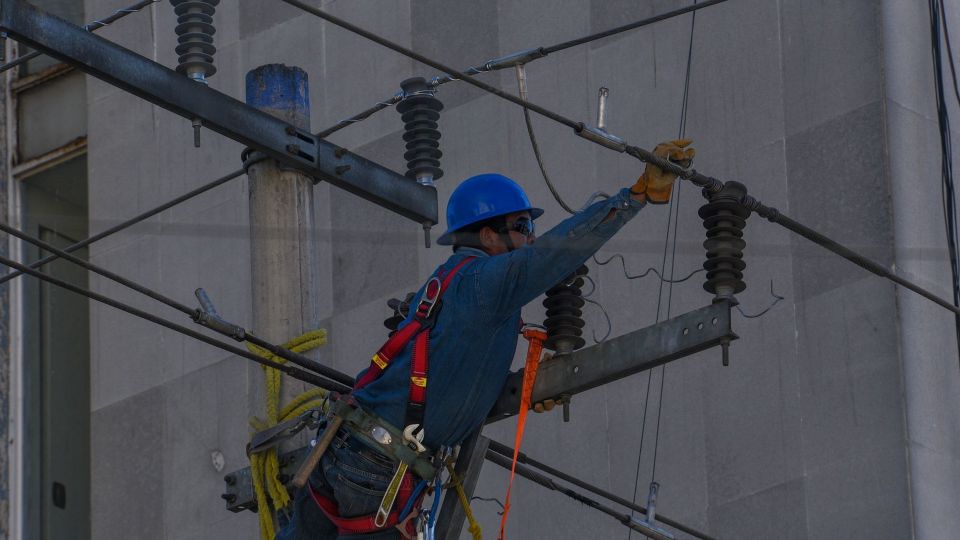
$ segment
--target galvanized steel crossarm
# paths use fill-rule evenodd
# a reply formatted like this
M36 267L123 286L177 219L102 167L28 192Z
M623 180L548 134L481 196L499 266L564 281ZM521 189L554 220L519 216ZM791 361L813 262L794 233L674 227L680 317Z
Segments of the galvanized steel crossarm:
M578 350L568 355L557 356L540 364L532 393L532 402L555 399L563 395L571 396L633 374L653 368L738 338L731 328L730 301L724 300L609 340L597 345ZM516 415L519 409L523 370L519 370L508 377L500 396L487 418L488 423Z
M139 309L81 287L69 283L19 263L6 257L0 256L0 264L13 268L41 280L130 314L221 349L232 354L248 359L265 366L279 370L296 379L324 388L340 392L350 391L342 385L292 366L273 362L241 348L231 345Z
M5 223L0 223L0 230L15 237L32 244L43 250L48 251L74 264L151 298L187 315L200 324L204 324L198 309L190 307L162 294L59 249L48 243L24 233ZM205 325L212 329L235 339L250 342L282 358L332 380L348 388L353 385L353 378L336 370L323 365L305 356L268 342L245 331L239 337L229 331L225 331L214 325Z
M421 224L437 224L438 207L435 188L421 185L371 161L352 153L204 85L200 84L157 63L58 18L45 13L22 0L3 0L0 4L0 28L14 38L74 66L78 69L188 119L201 119L205 127L262 152L275 159L308 175L321 179Z

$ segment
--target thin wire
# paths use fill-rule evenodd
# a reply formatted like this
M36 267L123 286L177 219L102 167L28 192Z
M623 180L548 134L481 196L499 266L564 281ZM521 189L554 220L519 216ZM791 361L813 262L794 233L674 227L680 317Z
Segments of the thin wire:
M119 9L109 16L99 20L95 20L83 26L83 29L89 32L94 32L130 14L141 11L144 8L161 0L143 0L129 7ZM0 73L4 72L40 56L44 54L39 51L33 51L0 66Z
M679 186L674 186L675 194L671 199L668 211L667 238L665 242L661 270L665 271L671 224L673 222L673 242L671 258L671 271L665 319L669 319L672 303L673 281L676 259L677 234L679 218L680 196ZM687 108L691 68L694 28L696 11L692 16L688 54L682 101L680 125L678 138L683 138L685 133ZM659 442L659 436L663 407L663 400L666 371L666 363L661 370L661 382L659 391L654 444L654 451L651 474L651 482L655 482ZM645 402L640 448L638 454L633 500L636 502L638 488L643 442L646 424L648 407ZM658 287L657 320L660 321L661 301L664 283L662 279ZM648 374L647 401L649 397L653 369ZM628 539L632 537L631 529Z
M947 17L945 10L945 5L941 0L940 5L941 23L944 40L946 47L947 54L955 96L959 106L960 104L960 88L957 77L953 52L950 38L949 27L946 21Z
M596 264L601 265L609 264L614 258L619 258L625 278L629 280L642 278L653 272L660 281L666 283L681 283L688 280L697 274L705 271L703 268L695 269L684 277L679 279L670 279L664 278L656 268L650 267L645 271L640 274L632 275L628 273L623 255L619 253L615 253L605 261L600 261L594 254L593 259Z
M612 324L611 319L604 307L600 302L584 297L584 301L597 306L601 311L606 321L607 330L603 338L597 339L595 329L592 330L593 338L595 344L603 343L609 337L612 332Z
M679 134L678 138L683 139L685 134L688 106L692 59L695 30L696 12L691 15L690 36L683 94ZM651 474L651 481L656 481L656 471L659 443L659 437L663 407L663 401L667 363L662 366L661 382L655 436L655 443ZM674 220L673 243L671 259L671 280L675 267L679 217L680 193L679 187L677 187L675 198L676 202L676 216ZM666 319L671 316L673 284L672 281L669 285ZM695 5L697 0L692 0Z
M502 516L504 507L503 503L495 497L488 497L474 496L469 500L473 501L478 500L486 502L494 502L502 509L496 513Z
M781 301L786 299L784 297L779 295L774 292L773 285L773 279L770 282L770 293L774 298L773 302L769 306L758 313L753 315L749 315L745 313L739 305L736 306L737 309L744 318L757 318L761 317L771 310L775 306Z
M576 213L562 198L547 172L534 131L529 110L523 106L523 114L529 139L538 165L546 185L556 201L567 213L572 214ZM522 101L527 102L527 91L525 71L525 66L521 64L516 66L516 71L520 97Z

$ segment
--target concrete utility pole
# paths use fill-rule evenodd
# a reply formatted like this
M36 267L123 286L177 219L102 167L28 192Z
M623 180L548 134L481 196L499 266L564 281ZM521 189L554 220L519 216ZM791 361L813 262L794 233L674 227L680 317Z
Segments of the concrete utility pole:
M261 337L275 343L283 343L318 325L316 301L319 261L316 250L312 179L303 173L281 165L273 159L265 159L248 166L253 316L253 326ZM299 68L270 63L250 71L246 76L246 103L305 131L309 131L310 111L307 74ZM260 367L250 367L256 374L251 377L251 409L255 411L263 401L263 387ZM257 152L246 152L248 162L261 155Z

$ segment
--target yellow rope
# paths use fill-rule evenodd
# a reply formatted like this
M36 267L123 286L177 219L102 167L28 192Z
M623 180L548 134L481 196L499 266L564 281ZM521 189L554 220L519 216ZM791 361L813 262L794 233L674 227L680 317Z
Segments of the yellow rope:
M273 540L275 532L272 509L285 508L290 502L290 497L279 477L278 449L274 447L263 452L250 455L251 471L258 508L261 540ZM281 409L279 405L281 393L282 373L277 369L264 366L266 390L266 420L254 417L250 419L250 425L258 432L293 418L312 408L320 407L327 390L316 388L302 393ZM302 353L326 344L326 331L321 329L308 332L285 343L282 347L297 353ZM285 363L286 360L258 346L247 343L248 350L262 357L278 363Z
M467 498L460 479L456 473L451 462L447 462L446 465L450 478L450 483L455 489L459 500L464 510L464 512L469 524L468 530L472 536L473 540L482 540L482 531L481 527L473 515L469 500Z

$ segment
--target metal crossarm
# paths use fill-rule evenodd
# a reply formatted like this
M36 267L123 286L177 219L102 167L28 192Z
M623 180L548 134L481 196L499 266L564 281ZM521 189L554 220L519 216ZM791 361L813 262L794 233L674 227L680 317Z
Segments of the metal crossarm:
M679 316L578 351L543 362L539 367L532 395L533 402L573 395L721 344L725 340L731 340L739 338L731 329L730 302L724 300ZM523 369L510 375L499 398L487 418L488 423L517 414L519 408Z
M73 66L82 71L188 119L200 118L205 127L262 152L287 165L334 185L419 223L433 225L439 221L436 189L420 185L389 169L321 139L204 85L199 84L176 72L72 24L35 8L23 0L0 0L0 29L13 38Z

